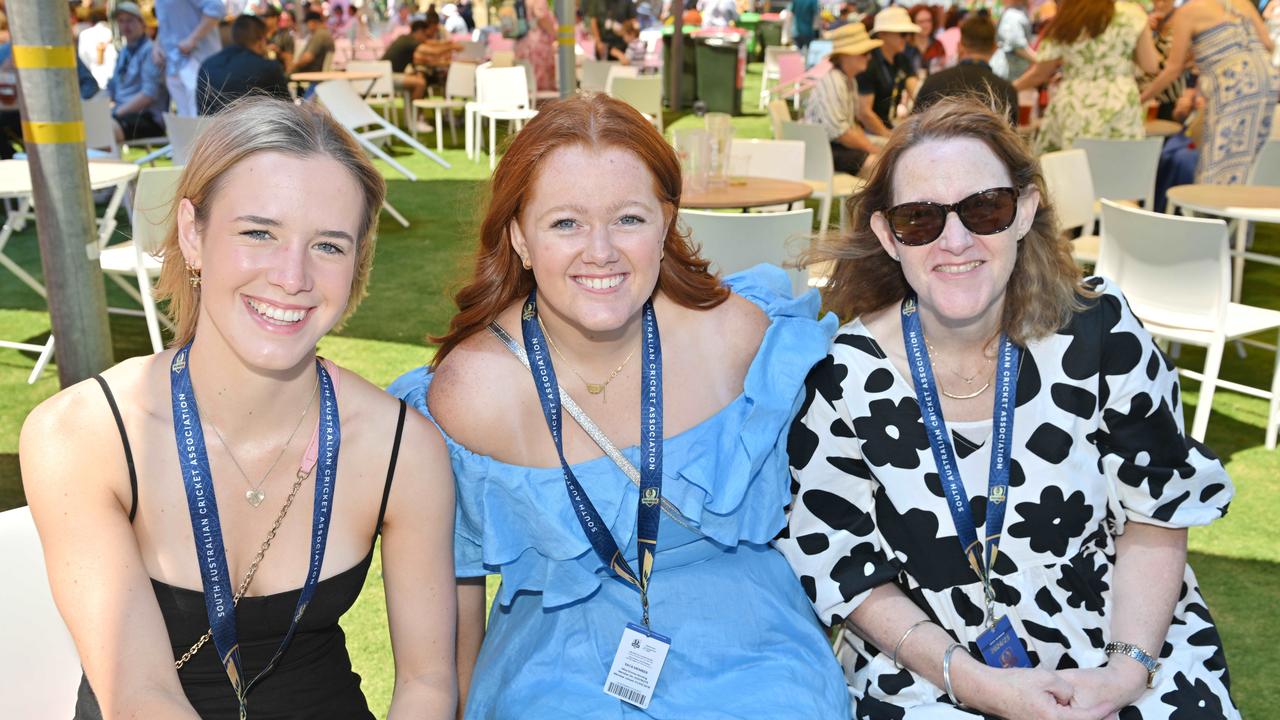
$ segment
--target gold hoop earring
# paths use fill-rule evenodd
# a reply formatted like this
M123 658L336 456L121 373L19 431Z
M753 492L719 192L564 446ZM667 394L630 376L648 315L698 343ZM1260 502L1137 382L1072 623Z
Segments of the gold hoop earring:
M199 269L195 267L189 262L184 261L185 268L188 272L188 282L191 288L197 288L200 286L202 278Z

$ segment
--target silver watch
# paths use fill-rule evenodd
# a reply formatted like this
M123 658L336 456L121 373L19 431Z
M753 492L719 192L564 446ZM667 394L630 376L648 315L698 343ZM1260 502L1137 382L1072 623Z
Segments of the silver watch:
M1146 669L1148 674L1147 689L1154 688L1155 673L1161 668L1161 664L1141 648L1134 644L1112 641L1105 646L1104 651L1107 655L1117 654L1129 657L1137 661Z

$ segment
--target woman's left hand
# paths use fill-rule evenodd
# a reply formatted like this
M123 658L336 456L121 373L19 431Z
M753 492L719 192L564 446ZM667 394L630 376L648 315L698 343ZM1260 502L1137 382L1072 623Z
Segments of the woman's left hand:
M1071 684L1075 691L1070 704L1074 707L1095 710L1097 718L1114 718L1118 711L1136 701L1146 690L1147 675L1145 669L1135 662L1132 668L1121 665L1109 665L1098 668L1061 670L1058 674Z

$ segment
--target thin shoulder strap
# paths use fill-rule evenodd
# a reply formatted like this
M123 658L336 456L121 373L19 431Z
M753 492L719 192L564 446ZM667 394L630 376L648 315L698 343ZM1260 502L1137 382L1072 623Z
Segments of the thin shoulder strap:
M636 487L640 486L640 472L616 447L597 425L576 403L561 386L559 390L561 405L587 434L624 473ZM527 355L522 347L496 322L491 322L487 329L527 368L531 367ZM672 519L686 529L697 534L701 534L696 528L692 527L679 509L664 497L661 500L661 507Z
M100 386L106 398L114 418L122 443L129 476L131 495L131 503L128 517L131 524L135 518L138 502L138 489L136 471L130 443L124 423L115 398L106 381L101 375L96 374L92 377Z
M400 400L398 419L391 452L390 459L375 530L375 538L380 534L384 519L398 458L406 415L407 406L404 400Z

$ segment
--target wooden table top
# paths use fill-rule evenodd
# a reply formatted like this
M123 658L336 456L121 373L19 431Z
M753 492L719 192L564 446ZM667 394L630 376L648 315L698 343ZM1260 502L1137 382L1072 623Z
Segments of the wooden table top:
M1192 184L1172 187L1166 193L1170 201L1184 208L1199 212L1274 222L1280 222L1280 186Z
M1178 134L1183 128L1182 124L1171 120L1155 119L1145 121L1144 127L1147 136L1158 136L1165 137Z
M114 161L95 161L88 162L90 186L93 190L105 189L133 179L139 172L138 166L130 162ZM2 160L0 164L0 197L21 197L32 194L32 184L29 166L27 160Z
M375 80L382 77L382 73L374 71L311 71L309 72L296 72L289 76L289 80L304 82L321 82L333 80L347 80L352 81Z
M807 183L773 178L753 177L732 178L729 184L720 186L708 186L705 190L697 191L686 188L681 197L681 207L696 209L721 209L746 208L789 203L804 200L812 195L813 190Z

